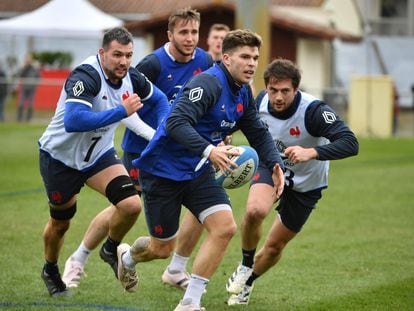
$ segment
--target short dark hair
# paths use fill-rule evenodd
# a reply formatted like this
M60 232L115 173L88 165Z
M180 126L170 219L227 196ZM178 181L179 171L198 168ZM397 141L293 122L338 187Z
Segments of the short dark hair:
M243 46L257 47L260 49L262 43L262 39L258 34L246 29L239 29L228 32L224 38L222 46L222 52L225 53L229 52L238 47Z
M132 35L126 28L122 27L117 27L109 29L105 32L103 37L102 44L103 49L107 49L111 42L115 40L121 44L126 45L132 42L133 44L133 37Z
M201 19L200 14L197 10L193 9L190 7L185 7L187 8L182 8L177 10L170 15L168 21L168 29L169 31L173 31L176 24L178 20L184 20L188 21L193 20L197 21L200 24Z
M301 73L297 66L291 61L287 59L278 58L274 60L269 64L267 66L264 72L264 80L266 87L271 79L281 80L290 79L294 88L298 88L301 80Z

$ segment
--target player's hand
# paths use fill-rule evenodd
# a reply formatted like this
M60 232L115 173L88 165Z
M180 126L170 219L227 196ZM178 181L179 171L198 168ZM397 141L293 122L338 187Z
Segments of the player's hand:
M318 154L314 148L304 148L300 146L290 146L285 149L284 153L287 158L292 162L296 164L300 163L301 162L305 162L314 159L316 159Z
M224 138L223 143L226 145L231 145L232 141L232 135L228 135Z
M130 94L127 91L127 93L123 95L122 101L122 105L123 105L127 113L127 116L129 116L137 111L143 107L143 105L141 101L141 99L136 93Z
M232 157L240 155L238 149L233 146L229 145L225 145L223 146L217 146L212 149L208 157L217 170L219 170L225 175L230 173L239 166L231 160Z
M273 168L272 180L273 180L274 187L274 191L273 195L274 199L274 202L277 202L280 198L283 192L284 188L284 183L285 183L283 170L281 168L279 164L276 164Z

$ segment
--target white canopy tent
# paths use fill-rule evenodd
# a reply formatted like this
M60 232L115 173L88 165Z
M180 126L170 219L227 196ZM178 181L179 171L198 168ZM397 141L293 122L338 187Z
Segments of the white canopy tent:
M96 53L100 46L103 32L107 29L114 27L123 25L123 21L103 12L94 6L88 0L50 0L46 4L31 12L8 19L0 20L0 50L4 52L0 56L0 63L7 64L11 75L22 62L27 51L61 51L70 52L73 57L72 67L83 61L88 56ZM145 48L146 44L144 39L140 38L134 38L135 50L133 64L136 64L138 60L142 58L147 49ZM10 65L8 59L15 59L17 63L14 65Z
M28 36L51 37L88 38L100 38L104 30L114 27L123 25L123 21L101 11L86 0L51 0L39 8L29 13L23 14L16 17L4 20L0 20L0 34L24 35Z

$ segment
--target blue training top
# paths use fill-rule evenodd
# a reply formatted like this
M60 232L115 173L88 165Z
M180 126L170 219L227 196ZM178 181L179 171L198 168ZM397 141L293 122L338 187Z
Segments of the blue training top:
M133 165L154 175L178 181L195 179L212 164L208 160L199 170L195 170L202 158L202 154L206 147L211 144L216 145L237 126L246 136L251 146L255 148L263 162L271 169L278 162L283 169L283 163L264 124L259 119L252 95L248 85L238 86L231 77L224 65L220 64L212 67L189 80L187 84L181 89L167 117L162 123L140 158L133 161Z

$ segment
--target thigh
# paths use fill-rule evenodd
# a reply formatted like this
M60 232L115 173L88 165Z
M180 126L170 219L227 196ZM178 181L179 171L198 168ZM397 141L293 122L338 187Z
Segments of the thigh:
M40 171L50 204L54 206L60 205L64 205L69 202L70 204L74 204L74 197L79 193L85 182L87 177L85 173L79 171L66 166L61 162L54 159L47 153L41 150L39 152L39 163Z
M249 191L246 206L247 211L251 211L255 213L259 211L263 216L267 215L270 211L274 203L274 188L272 179L272 175L268 168L263 166L259 166L258 170L252 181Z
M181 181L175 181L156 176L141 170L140 177L140 181L142 188L142 195L145 213L148 229L151 235L157 239L166 240L173 239L176 235L179 227L179 223L181 208L183 197L183 191L187 186L188 182Z
M86 182L88 186L97 191L106 197L106 188L109 182L115 178L119 176L124 175L129 176L124 166L114 150L112 150L100 158L94 166L86 172L88 178Z
M282 223L289 229L297 233L301 230L303 226L306 222L314 208L316 204L321 197L321 190L316 190L303 193L297 192L292 190L286 187L281 198L279 206L277 207Z

